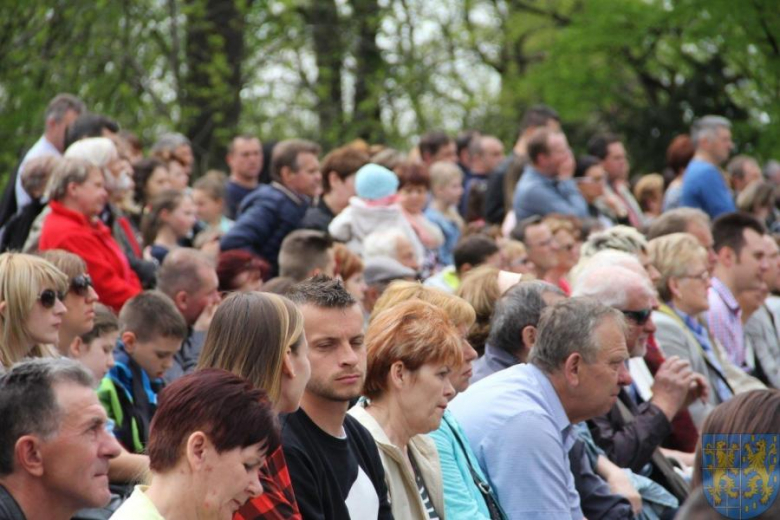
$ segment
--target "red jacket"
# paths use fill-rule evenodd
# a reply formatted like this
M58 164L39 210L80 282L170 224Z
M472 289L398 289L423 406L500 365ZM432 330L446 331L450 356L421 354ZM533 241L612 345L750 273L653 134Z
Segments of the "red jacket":
M61 249L71 252L81 257L86 262L88 271L101 302L118 312L126 301L143 290L137 276L132 270L126 257L112 236L109 228L97 219L93 224L82 214L69 209L54 200L49 203L51 212L44 221L39 244L39 250Z

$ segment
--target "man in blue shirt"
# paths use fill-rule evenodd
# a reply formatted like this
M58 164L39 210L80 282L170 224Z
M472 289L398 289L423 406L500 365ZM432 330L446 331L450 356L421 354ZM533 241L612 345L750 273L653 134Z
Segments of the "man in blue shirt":
M734 201L723 174L719 168L729 157L733 147L729 120L719 116L705 116L695 122L691 130L691 137L696 150L695 155L688 165L684 174L680 204L682 206L698 208L704 211L713 219L722 214L735 211Z
M621 386L632 382L625 364L629 357L625 337L626 324L621 312L589 299L575 298L561 301L545 309L539 324L539 332L527 364L515 365L479 381L450 404L451 410L464 429L479 462L509 518L540 519L545 518L568 518L582 520L583 514L570 467L569 451L577 438L571 425L605 413L616 403ZM518 469L526 476L518 482Z
M540 128L533 133L528 144L528 156L530 161L515 189L513 208L518 221L534 215L546 215L550 213L556 213L586 218L588 214L587 204L570 175L564 175L567 163L574 161L565 135L560 132L552 131L547 128Z

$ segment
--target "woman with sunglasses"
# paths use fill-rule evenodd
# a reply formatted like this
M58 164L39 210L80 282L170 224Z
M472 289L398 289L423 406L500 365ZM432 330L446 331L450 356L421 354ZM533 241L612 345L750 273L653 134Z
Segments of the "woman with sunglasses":
M685 233L676 233L653 239L647 246L653 263L660 272L661 276L656 285L660 298L664 303L652 315L657 328L655 336L666 357L676 355L690 362L692 370L706 376L711 388L707 402L697 401L688 408L696 425L699 429L710 411L720 403L730 399L736 392L762 388L762 384L731 363L722 353L722 348L708 330L705 321L700 319L701 314L709 309L708 291L711 284L708 269L708 254L693 235Z
M38 257L16 253L0 254L0 372L26 357L42 357L56 354L54 345L58 344L60 328L66 308L62 301L67 287L67 277L58 269L50 263Z
M95 304L98 300L97 294L92 286L92 282L87 272L86 265L83 259L72 253L62 250L51 250L40 253L40 256L62 271L68 278L68 287L63 302L67 310L63 316L57 346L60 353L67 356L72 343L77 337L87 333L93 328L95 316Z

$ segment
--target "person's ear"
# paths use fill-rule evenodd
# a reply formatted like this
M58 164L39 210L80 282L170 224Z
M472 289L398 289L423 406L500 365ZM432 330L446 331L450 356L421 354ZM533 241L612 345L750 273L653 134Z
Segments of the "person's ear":
M680 287L680 283L679 279L672 277L668 278L668 287L670 292L673 297L680 298L682 294Z
M735 264L736 260L736 256L735 252L732 248L728 246L723 246L717 253L718 262L722 265L727 268L731 268Z
M288 166L282 166L279 176L282 184L287 184L291 177L294 173L292 169Z
M408 383L409 373L407 372L403 362L401 361L395 361L391 366L389 372L389 376L391 384L397 388L402 388Z
M18 439L14 446L15 464L17 464L27 472L36 477L40 477L44 475L43 456L40 441L36 436L30 435L24 435Z
M126 353L131 354L135 350L137 339L136 334L130 331L126 331L121 334L121 339L125 347Z
M79 336L76 336L67 348L67 356L73 359L78 359L84 355L87 350L87 346Z
M5 313L7 308L7 301L4 301L0 302L0 315L1 317L5 317Z
M283 357L282 362L282 373L291 379L294 379L296 376L293 366L291 358L292 354L293 356L292 350L288 348Z
M193 432L188 438L186 445L186 455L191 467L194 469L198 469L203 467L210 443L204 433L200 431Z
M563 369L566 380L570 385L576 387L580 384L581 371L584 361L580 353L576 352L569 355L569 356L565 361Z
M176 306L182 313L187 307L189 299L189 296L187 292L182 290L176 293L173 299Z
M532 348L535 343L537 335L537 330L535 326L531 325L526 325L521 331L521 337L522 343L527 353Z
M341 186L344 182L335 171L330 171L327 176L329 184L331 188L331 190L336 187Z

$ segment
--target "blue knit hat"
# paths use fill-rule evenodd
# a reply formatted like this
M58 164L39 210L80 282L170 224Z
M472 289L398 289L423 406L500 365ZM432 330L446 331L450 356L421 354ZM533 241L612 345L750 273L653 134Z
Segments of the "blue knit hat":
M369 163L361 167L357 172L355 182L355 187L357 196L363 199L370 200L378 200L396 194L398 189L399 181L397 175L390 170L377 164Z

